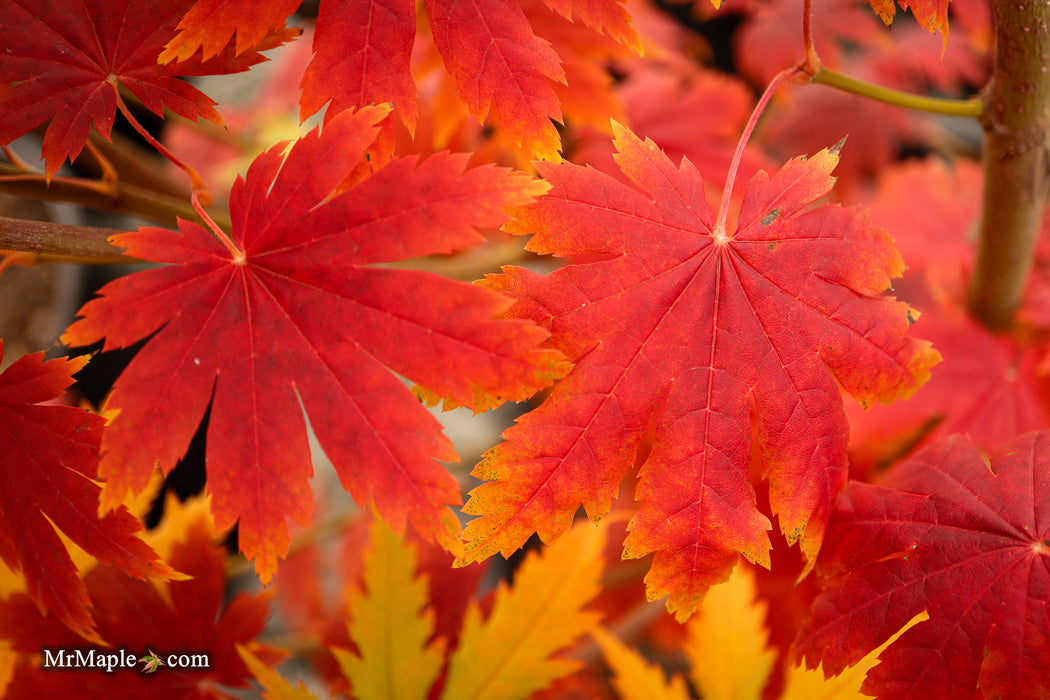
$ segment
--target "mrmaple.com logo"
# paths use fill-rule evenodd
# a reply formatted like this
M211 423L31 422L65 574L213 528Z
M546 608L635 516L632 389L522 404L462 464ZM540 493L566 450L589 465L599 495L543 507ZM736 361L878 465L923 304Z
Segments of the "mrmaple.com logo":
M209 654L174 653L162 656L149 649L140 656L125 649L107 650L92 649L42 649L42 669L96 669L111 673L115 670L136 668L139 663L143 664L141 672L152 673L162 666L179 669L211 669Z

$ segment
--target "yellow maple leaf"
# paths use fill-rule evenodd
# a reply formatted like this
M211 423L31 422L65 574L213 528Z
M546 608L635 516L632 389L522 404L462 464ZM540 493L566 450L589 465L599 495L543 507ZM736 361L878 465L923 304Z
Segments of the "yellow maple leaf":
M434 613L425 607L428 601L428 580L416 575L417 559L414 547L404 542L377 515L371 529L371 547L364 557L364 591L354 590L348 599L353 621L348 625L349 634L359 651L358 655L338 648L333 651L358 700L424 700L444 663L444 640L427 643L434 633Z
M683 677L675 677L668 681L663 672L658 666L646 662L641 656L603 628L599 627L591 631L591 636L602 651L608 665L614 672L613 685L622 700L690 700Z
M687 625L688 640L683 650L691 665L691 678L704 697L713 700L758 700L768 680L776 658L775 652L768 648L768 632L765 625L766 603L756 601L757 591L754 575L747 565L739 562L728 581L710 588L699 613Z
M313 695L300 682L293 686L277 672L266 665L242 645L237 645L237 652L257 681L263 688L263 697L267 700L319 700Z
M596 527L585 521L540 553L530 553L516 574L513 589L500 584L490 617L483 622L476 604L468 609L459 648L452 658L446 687L442 697L446 700L513 700L524 698L577 669L580 662L551 656L593 629L600 615L580 610L600 591L600 579L603 571L602 550L605 537L605 526Z
M776 653L767 647L769 634L765 626L766 604L758 600L754 576L748 565L738 564L728 582L711 587L698 616L694 616L687 626L688 639L683 650L691 665L690 678L704 700L757 700L761 698L776 659ZM602 650L608 665L615 673L613 682L621 700L686 700L689 696L680 676L666 682L660 669L648 663L636 652L608 633L600 630L591 634ZM789 670L781 700L840 700L868 697L859 691L867 673L878 661L878 655L910 627L929 617L924 612L911 620L887 642L837 677L826 679L820 669L793 668Z
M451 654L447 679L441 696L443 700L522 700L579 668L579 661L554 656L597 626L599 614L581 610L600 592L606 527L584 522L542 551L528 554L516 574L514 586L499 585L490 616L484 620L476 603L468 608L458 649ZM403 700L427 698L446 660L446 639L434 639L434 613L427 608L429 580L416 572L418 561L416 552L377 517L371 529L371 546L364 559L364 590L352 592L349 601L352 619L347 629L359 652L331 649L351 684L354 700ZM271 700L315 700L305 688L294 686L243 650L241 655Z

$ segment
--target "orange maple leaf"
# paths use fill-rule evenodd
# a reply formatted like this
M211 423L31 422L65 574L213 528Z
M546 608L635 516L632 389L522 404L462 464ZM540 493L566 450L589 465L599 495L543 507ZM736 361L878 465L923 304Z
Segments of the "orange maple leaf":
M298 30L284 30L284 24L289 15L296 10L302 0L197 0L176 26L177 35L168 42L158 61L163 64L176 60L183 61L189 59L201 48L202 58L206 61L223 51L236 34L235 54L240 55L258 46L272 34L281 35L291 38L298 35Z

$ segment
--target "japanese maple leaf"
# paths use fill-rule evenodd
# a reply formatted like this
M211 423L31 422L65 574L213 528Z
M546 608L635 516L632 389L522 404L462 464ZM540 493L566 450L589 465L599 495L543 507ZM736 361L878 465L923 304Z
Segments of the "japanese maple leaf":
M189 506L174 529L168 561L193 579L163 584L163 593L153 584L133 579L111 568L96 568L84 578L96 612L100 635L110 646L85 648L81 640L37 613L21 594L0 602L0 636L7 637L21 659L4 700L70 697L109 700L115 697L146 697L176 700L231 697L222 687L246 687L251 675L237 653L237 645L247 645L270 664L280 661L281 653L254 641L265 627L269 611L269 596L240 593L227 598L226 551L213 542L214 533L208 522L207 511ZM60 672L40 667L41 649L74 649L106 655L118 650L131 659L108 673L99 668L65 669ZM171 655L206 655L208 665L179 669L167 661ZM147 654L159 663L153 666L157 673L147 672L139 664Z
M100 488L93 480L97 478L98 452L104 418L81 409L40 403L56 398L73 383L72 375L87 363L87 357L44 361L42 352L20 358L0 375L0 559L14 571L23 571L27 590L41 613L51 612L71 630L89 640L99 642L85 586L58 533L58 529L96 559L136 577L170 577L175 573L154 551L134 534L142 529L138 520L123 507L99 519L97 515ZM0 339L0 359L3 355L3 343Z
M566 82L560 59L549 43L537 37L516 0L482 0L470 3L457 0L428 0L426 9L434 42L456 84L460 97L477 121L484 121L491 108L512 139L540 158L557 159L561 140L551 120L561 120L559 101L550 81ZM330 111L382 101L392 101L405 125L414 133L417 116L416 88L409 68L416 28L416 4L408 0L370 0L364 3L347 0L327 0L321 7L314 43L315 56L303 78L302 116L311 115L331 101Z
M1050 426L1050 382L1042 365L1047 344L1024 339L994 333L973 320L962 310L937 309L923 316L924 334L942 352L945 362L933 378L912 397L891 407L877 406L868 411L848 410L851 420L851 467L863 474L866 469L882 467L939 439L955 433L968 434L977 449L986 454L997 450L1022 433Z
M327 0L320 4L317 26L313 42L314 56L302 78L301 115L304 119L328 105L327 114L333 115L348 108L383 102L392 102L399 117L413 134L417 118L417 92L410 69L410 62L416 30L416 4L410 0Z
M474 475L491 481L475 489L464 511L481 516L467 525L465 562L516 549L535 531L548 543L566 530L581 503L593 519L606 513L643 437L652 430L652 448L642 470L636 497L643 503L630 525L625 558L657 552L646 581L651 598L669 595L668 609L687 618L709 585L726 578L739 552L768 567L768 520L756 509L748 475L754 415L772 507L790 544L798 541L811 559L819 548L834 495L845 482L846 424L838 384L865 402L890 401L915 391L939 357L927 344L904 336L913 314L906 305L879 296L903 267L886 233L869 227L863 211L829 206L805 209L830 189L838 148L790 161L776 175L757 174L745 192L735 233L713 226L699 174L687 159L677 169L655 145L616 125L617 162L632 185L575 164L537 166L553 190L535 204L518 211L513 232L537 232L528 247L537 253L586 254L594 263L570 265L546 276L511 267L488 283L521 299L512 314L536 320L551 330L551 343L578 364L540 407L519 420L475 469Z
M0 93L0 143L7 144L50 119L43 141L46 175L51 178L66 158L75 158L83 148L91 125L104 137L109 138L118 102L118 85L123 85L154 113L161 114L164 107L191 120L203 118L221 125L222 121L211 99L178 77L239 72L265 59L253 51L234 59L227 55L203 65L198 59L167 66L157 64L157 58L192 0L161 0L144 3L133 0L0 0L0 33L4 38L4 59L0 64L0 83L18 83Z
M159 667L163 667L165 665L151 648L148 655L144 656L138 660L140 663L144 663L143 673L154 673Z
M817 563L818 574L837 577L837 583L816 600L811 621L801 630L797 650L812 668L820 659L827 674L836 674L885 640L904 621L926 609L930 619L907 632L881 655L882 663L869 674L862 691L882 697L1022 698L1041 697L1050 681L1050 432L1043 431L1024 435L985 462L967 438L958 435L935 444L893 471L883 486L851 482L840 495L829 527L828 544Z
M573 56L595 39L640 53L641 40L620 0L546 0L551 11L575 22L589 37L562 46L543 37L559 19L549 15L545 22L516 0L428 0L424 5L432 40L463 104L479 123L490 117L515 145L542 159L558 160L561 141L553 121L562 121L561 101L568 98L576 109L607 93L608 76ZM328 115L344 109L385 101L393 102L402 121L413 134L417 124L417 91L410 64L417 30L416 3L406 0L326 0L321 3L314 42L315 56L304 76L300 113L305 118L328 105Z
M190 59L199 48L205 61L222 52L236 35L235 53L239 55L259 45L270 33L283 27L288 16L296 10L302 0L197 0L179 21L177 28L178 34L168 42L159 59L163 64L175 59L182 60Z
M455 460L455 452L435 421L390 369L460 403L471 403L474 389L505 399L522 399L551 381L561 356L536 347L547 334L529 323L492 320L511 302L480 288L423 272L374 268L371 264L460 249L482 240L474 227L499 225L508 219L502 208L529 202L547 187L531 177L491 166L464 171L467 156L438 154L419 164L414 158L397 159L342 194L331 193L361 160L389 106L342 114L297 142L284 159L282 143L259 156L231 192L232 240L226 247L195 223L180 222L181 233L149 228L113 238L137 258L173 265L124 277L101 290L101 297L86 304L63 338L74 345L106 340L106 348L127 346L155 333L116 383L107 406L120 411L102 436L100 474L107 482L102 498L108 506L130 489L141 490L156 463L167 473L182 455L210 402L211 414L207 441L208 487L220 529L240 518L239 543L265 582L288 547L286 514L305 524L310 514L310 453L302 410L345 485L359 502L373 501L382 515L400 531L409 521L422 533L454 550L458 545L459 521L445 505L461 502L456 482L434 459Z
M560 136L551 120L561 121L562 115L558 100L550 81L565 82L565 74L558 56L549 43L537 37L516 0L427 0L425 4L434 42L444 61L447 70L454 78L461 98L475 118L482 122L493 109L501 126L538 158L559 161Z
M559 100L564 116L576 127L587 125L603 131L608 140L610 119L622 120L623 107L615 89L616 82L608 67L614 63L618 65L636 58L641 51L640 43L622 44L606 34L600 34L580 21L574 21L561 15L559 10L540 0L518 0L519 5L539 38L550 43L560 58L565 75L565 83L555 82L551 84ZM624 28L634 31L628 23ZM620 6L611 0L610 5Z

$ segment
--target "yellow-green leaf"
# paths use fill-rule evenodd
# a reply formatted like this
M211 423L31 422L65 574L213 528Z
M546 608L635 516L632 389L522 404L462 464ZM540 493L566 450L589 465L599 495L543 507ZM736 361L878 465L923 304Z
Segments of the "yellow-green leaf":
M590 634L601 649L608 665L614 672L613 685L622 700L690 700L683 678L676 676L669 681L659 667L649 663L636 652L625 645L615 636L600 627L596 627Z
M603 567L602 552L605 528L582 523L539 554L530 553L517 573L513 588L500 585L491 614L483 623L479 609L473 605L468 610L459 648L453 656L443 699L448 700L518 700L546 687L555 680L574 671L580 663L567 659L550 657L595 627L599 615L581 610L599 591Z
M377 515L371 530L371 547L364 557L364 591L356 590L350 594L349 604L352 621L348 626L349 635L359 650L359 655L340 649L332 650L350 682L355 700L425 700L444 662L444 640L427 643L434 633L434 616L432 610L424 609L428 600L428 580L416 575L417 557L413 547L402 541Z
M702 604L699 614L688 623L688 640L684 651L692 666L692 679L706 700L757 700L761 697L776 658L775 652L767 648L768 632L765 625L766 604L756 601L756 587L753 572L742 562L737 565L728 581L710 588Z

